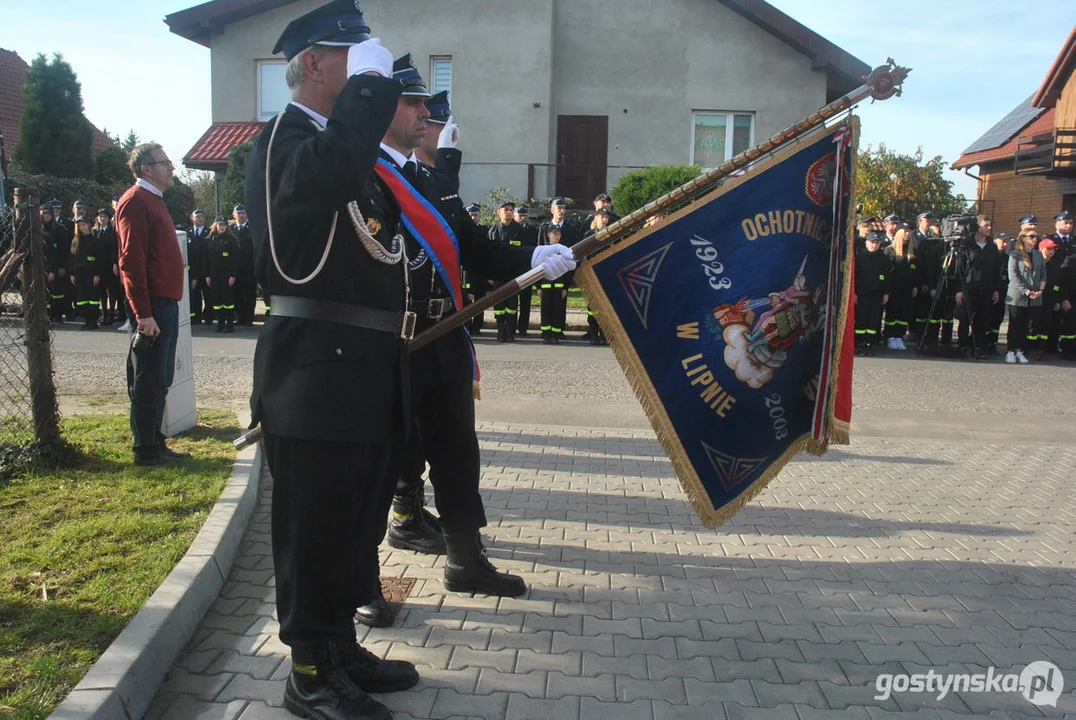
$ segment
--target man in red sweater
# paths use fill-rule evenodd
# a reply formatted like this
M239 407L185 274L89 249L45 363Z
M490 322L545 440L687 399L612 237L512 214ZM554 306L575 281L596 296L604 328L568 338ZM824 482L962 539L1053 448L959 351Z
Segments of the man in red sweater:
M140 338L133 357L134 375L130 415L130 424L134 440L134 460L136 465L152 466L189 458L189 454L174 452L167 447L161 430L167 393L173 381L179 322L177 305L183 296L185 277L184 262L171 217L163 200L163 192L172 184L174 166L159 144L141 144L131 152L128 163L136 183L121 196L116 211L116 223L119 242L118 262L121 281L135 317ZM151 341L149 348L142 344Z

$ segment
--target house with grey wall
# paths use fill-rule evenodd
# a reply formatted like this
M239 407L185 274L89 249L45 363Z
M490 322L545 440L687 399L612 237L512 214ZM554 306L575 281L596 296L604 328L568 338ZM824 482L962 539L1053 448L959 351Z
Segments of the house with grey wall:
M431 92L448 89L454 115L461 128L461 197L482 203L492 188L507 187L514 196L537 198L562 195L588 201L633 169L658 164L697 164L709 168L812 113L827 102L860 85L869 66L762 0L364 0L361 7L372 30L397 56L409 52L426 75ZM231 148L247 139L288 102L283 58L270 52L287 22L323 4L323 0L213 0L165 17L171 31L207 47L211 54L212 125L183 161L189 167L224 172Z

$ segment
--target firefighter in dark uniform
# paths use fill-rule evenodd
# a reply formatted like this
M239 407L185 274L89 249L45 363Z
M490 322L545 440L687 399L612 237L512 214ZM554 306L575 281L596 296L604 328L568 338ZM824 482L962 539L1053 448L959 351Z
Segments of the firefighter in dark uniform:
M1058 247L1056 253L1062 266L1071 256L1076 255L1076 240L1073 236L1073 216L1070 211L1065 210L1055 216L1054 221L1056 230L1045 237L1055 241ZM1060 344L1061 324L1060 320L1052 329L1051 333L1045 342L1047 352L1057 352Z
M913 303L913 313L910 325L910 341L917 342L921 339L925 331L931 304L931 297L929 291L931 269L928 264L928 258L935 256L931 246L940 240L930 231L929 226L934 216L929 212L923 212L917 218L917 228L913 231L914 237L913 247L915 256L912 269L917 276L919 284Z
M475 356L465 331L460 327L410 355L410 388L412 419L421 444L407 446L428 460L447 558L443 579L447 590L516 597L527 590L521 578L499 572L487 561L478 531L487 523L479 490L480 462L474 415ZM527 248L490 240L467 216L461 201L452 192L454 181L419 161L414 153L427 129L425 99L430 96L409 54L396 62L393 73L403 88L396 115L382 142L382 157L386 164L397 170L408 187L395 196L404 208L404 195L424 199L448 225L456 239L462 265L494 277L514 277L545 262L549 274L558 274L575 267L570 253L559 248ZM417 317L416 331L423 331L454 311L452 293L438 267L447 258L433 255L408 229L429 225L412 221L403 209L411 291L411 306ZM428 552L426 547L411 547L405 540L411 537L398 516L417 522L423 517L421 473L402 473L393 504L395 543L390 532L390 545ZM373 601L358 609L358 620L373 625L391 624L392 615L383 598L375 596ZM404 468L421 463L413 457L404 459ZM561 267L560 273L548 269L555 265Z
M455 148L459 138L459 128L453 119L447 91L440 91L427 100L427 108L430 114L428 121L430 128L422 146L416 150L421 162L433 167L453 181L453 193L459 193L459 177L462 161L462 152Z
M1000 264L999 295L1002 301L995 305L992 313L990 326L986 330L985 350L988 355L999 355L997 347L1000 341L1000 328L1007 311L1007 305L1005 301L1009 284L1009 256L1015 249L1015 238L1011 238L1005 233L999 233L992 238L996 248L1002 256L1002 260Z
M891 267L890 258L880 249L886 238L884 232L873 231L867 236L864 250L857 254L855 261L855 284L854 289L856 354L873 355L873 346L878 343L883 311L889 299Z
M282 703L293 714L318 720L389 719L389 709L366 694L405 689L419 680L412 663L380 659L356 643L353 609L372 595L378 544L394 488L406 421L406 340L412 323L406 313L407 279L396 204L373 173L381 139L393 118L401 86L391 79L392 54L371 37L354 0L335 0L289 23L274 49L302 71L292 76L292 102L261 131L248 161L245 193L254 245L256 280L273 294L273 310L258 337L254 359L252 421L261 423L265 457L274 482L271 523L280 640L291 648L292 664Z
M70 248L70 282L74 291L75 311L85 320L81 330L97 330L100 311L100 300L101 282L106 260L103 243L92 231L87 218L79 217L74 220L75 228Z
M257 297L257 284L255 278L255 265L252 233L245 204L237 204L233 209L233 223L231 229L238 243L237 277L234 290L235 324L248 326L252 326Z
M1000 300L1000 269L1003 259L994 244L990 235L992 225L989 219L980 215L978 232L973 238L957 241L959 245L954 260L954 267L957 291L956 298L961 321L958 330L959 344L967 356L977 360L985 355L986 330L990 326L995 306Z
M190 314L191 325L197 325L203 323L212 324L214 318L211 298L206 279L209 275L207 261L209 228L205 224L205 210L195 209L191 214L192 226L187 229L187 262L189 286Z
M465 271L464 286L465 304L470 304L477 301L486 295L489 290L489 282L474 272ZM489 235L490 228L481 223L481 207L476 203L472 203L464 208L472 220L482 231ZM470 320L467 325L469 333L473 336L480 335L484 320L483 314L479 314Z
M1068 361L1076 360L1076 311L1072 308L1076 301L1076 251L1064 259L1057 275L1057 282L1052 285L1047 284L1055 293L1056 310L1059 316L1059 347L1062 359Z
M592 345L603 345L608 344L597 320L596 313L588 303L586 309L587 322L588 328L583 337ZM609 225L613 220L614 215L609 208L611 204L611 199L608 205L601 205L595 212L591 220L589 236L595 234ZM604 194L599 196L599 200L608 196Z
M532 248L537 247L539 243L539 231L537 227L528 224L529 208L525 205L520 205L514 209L513 218L522 228L521 234L522 246ZM533 297L533 288L527 288L518 294L518 316L516 334L520 337L526 337L529 331L532 301Z
M55 208L47 203L42 206L40 211L45 244L47 280L47 300L50 321L57 324L63 324L63 307L65 287L69 283L67 272L69 260L70 236L66 227L55 220Z
M215 333L233 333L236 310L236 289L240 267L240 248L238 240L226 217L219 215L206 242L205 263L206 273L203 277L210 294L212 306L216 322Z
M97 240L96 252L100 257L100 272L99 297L101 313L101 325L111 326L114 321L119 300L120 287L119 278L111 271L118 263L118 237L113 225L110 211L106 208L98 208L92 232Z
M553 280L543 279L538 286L538 294L541 305L540 325L543 343L555 345L559 343L563 335L566 322L566 303L570 279L566 276ZM561 243L563 232L561 226L550 226L544 228L543 236L544 244L553 245Z
M506 200L497 210L500 221L489 230L489 238L514 247L522 247L524 242L523 229L513 218L516 203ZM519 312L518 295L512 297L494 305L494 313L497 325L497 342L515 342L515 338ZM505 282L514 278L512 277L493 278L497 282Z
M1066 314L1063 309L1063 303L1066 298L1066 287L1065 276L1069 271L1068 260L1060 255L1060 246L1053 238L1047 237L1039 241L1038 248L1045 261L1045 283L1043 290L1041 306L1034 308L1028 333L1031 352L1028 358L1036 360L1046 360L1045 352L1051 352L1058 347L1048 345L1051 338L1058 338L1057 343L1067 333L1064 324Z

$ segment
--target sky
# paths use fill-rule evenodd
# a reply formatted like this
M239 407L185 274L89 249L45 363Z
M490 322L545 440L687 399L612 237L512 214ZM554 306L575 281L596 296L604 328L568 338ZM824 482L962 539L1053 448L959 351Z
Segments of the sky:
M921 146L926 157L938 155L950 163L984 132L1037 89L1076 21L1076 0L1039 0L1031 5L1009 0L834 0L769 0L771 4L874 68L890 57L911 70L903 96L859 108L862 123L861 146L884 144L891 149L910 154ZM169 33L163 16L199 3L186 0L51 0L46 19L37 5L5 3L0 12L0 48L15 50L29 63L38 53L60 53L72 64L81 82L86 115L97 127L122 135L132 128L145 140L156 140L177 162L211 124L209 49ZM948 171L955 190L974 198L976 182L960 172Z

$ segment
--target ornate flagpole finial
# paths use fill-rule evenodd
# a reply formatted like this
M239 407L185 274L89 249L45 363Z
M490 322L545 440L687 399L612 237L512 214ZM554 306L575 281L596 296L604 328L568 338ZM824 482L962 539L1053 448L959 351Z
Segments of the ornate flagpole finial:
M863 78L865 83L871 90L872 103L876 100L884 100L894 96L900 96L902 92L902 84L912 70L896 65L892 58L887 58L886 64L877 67L867 76Z

